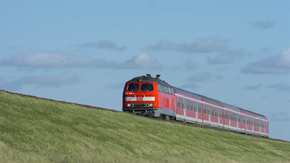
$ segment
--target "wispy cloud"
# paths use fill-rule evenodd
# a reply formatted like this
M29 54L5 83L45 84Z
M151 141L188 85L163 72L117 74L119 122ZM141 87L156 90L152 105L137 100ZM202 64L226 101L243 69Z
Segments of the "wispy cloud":
M260 83L257 84L251 85L249 85L244 87L245 90L254 91L255 91L259 90L263 88L275 90L281 92L279 91L284 92L290 92L290 85L286 83L277 83L268 85L264 85Z
M263 30L274 28L276 24L274 21L270 20L261 20L257 21L251 22L249 23L252 27Z
M162 67L158 60L154 58L150 55L146 53L145 53L135 56L128 60L120 64L120 67L123 68L133 68L137 69L152 68L162 68Z
M245 67L242 69L242 73L253 74L281 74L290 73L290 49L283 51L282 54L269 57L256 62L250 63Z
M26 87L27 86L31 86L36 88L53 87L60 87L75 84L79 82L80 80L78 76L76 75L59 75L57 76L28 76L20 78L15 80L9 81L1 80L0 78L0 89L13 90L19 90Z
M229 41L224 39L210 38L205 38L201 39L197 39L190 42L177 42L165 40L162 40L154 44L147 46L146 50L153 51L166 51L182 53L189 54L209 54L211 55L207 57L207 60L208 64L213 65L232 64L249 55L249 53L244 49L240 48L236 48L229 46Z
M284 122L284 123L286 122L290 122L290 114L287 112L277 112L279 113L274 113L270 116L270 120L274 122Z
M91 57L87 56L86 57L77 55L56 54L52 53L36 53L38 54L24 55L18 55L4 58L0 59L0 67L28 68L39 69L49 69L72 68L95 68L118 69L129 69L133 68L137 69L154 68L160 68L162 67L158 60L148 54L142 54L134 56L124 61L110 61Z
M249 54L246 50L242 49L229 49L225 51L213 56L209 56L207 59L207 62L210 64L217 65L226 64L230 64L235 63L241 60L241 59L246 57L250 55Z
M228 47L227 46L227 42L226 40L218 39L199 39L189 42L177 42L165 40L162 40L154 44L148 46L146 49L152 51L171 51L183 53L208 53L225 51Z
M186 88L190 88L195 89L199 88L201 84L207 83L211 83L211 82L223 79L223 76L216 74L215 74L208 72L199 72L201 73L197 73L193 75L186 79L185 84L184 84L180 87Z
M245 86L244 88L245 90L254 91L260 90L263 86L261 83L258 84Z
M197 70L199 66L199 64L195 61L188 59L187 59L184 64L185 69L188 70L192 71L193 70Z
M122 45L118 45L118 44L112 41L108 40L99 40L101 41L92 42L88 42L81 44L80 43L80 47L85 48L92 48L104 50L121 51L123 51L127 49L127 47Z
M281 91L290 92L290 85L285 83L277 83L275 84L269 85L268 88L274 89L278 91Z
M215 74L208 72L200 72L202 73L198 73L194 75L193 75L187 79L189 80L187 81L202 82L209 82L221 79L222 79L224 78L220 75Z
M36 53L38 54L22 55L18 55L4 58L0 59L0 66L5 67L10 67L31 68L72 68L79 67L83 68L88 67L106 67L110 65L111 63L107 61L99 59L96 59L74 55L57 54L53 53Z

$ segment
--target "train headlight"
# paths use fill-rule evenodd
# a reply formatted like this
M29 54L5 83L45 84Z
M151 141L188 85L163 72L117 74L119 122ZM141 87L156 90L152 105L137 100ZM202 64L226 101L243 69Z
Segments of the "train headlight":
M127 107L131 107L131 104L127 104Z
M153 96L149 96L147 97L143 97L143 101L155 101L155 97Z
M153 107L153 104L151 103L147 105L149 106L147 107Z
M132 97L128 96L124 98L126 99L124 100L129 101L137 101L137 97Z

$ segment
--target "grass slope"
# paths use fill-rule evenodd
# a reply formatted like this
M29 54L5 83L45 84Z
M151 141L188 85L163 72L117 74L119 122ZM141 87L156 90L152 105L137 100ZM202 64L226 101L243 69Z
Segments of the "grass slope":
M131 115L126 113L87 109L78 106L31 98L3 92L0 92L0 162L6 163L13 162L41 163L52 162L135 162L143 163L150 162L215 162L232 163L243 162L247 163L260 162L290 162L290 143L281 142L210 129L206 129L168 122L162 121Z

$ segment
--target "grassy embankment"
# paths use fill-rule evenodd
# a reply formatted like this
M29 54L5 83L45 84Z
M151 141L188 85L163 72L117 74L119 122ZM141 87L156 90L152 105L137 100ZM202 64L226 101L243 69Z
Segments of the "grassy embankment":
M265 162L269 163L278 162L290 162L290 143L281 142L232 133L183 125L181 124L162 121L131 115L126 113L87 109L79 106L20 96L0 91L0 162L6 163L13 162L26 163L57 162L137 162L141 163L152 162L213 162L232 163L243 162L247 163L260 162Z

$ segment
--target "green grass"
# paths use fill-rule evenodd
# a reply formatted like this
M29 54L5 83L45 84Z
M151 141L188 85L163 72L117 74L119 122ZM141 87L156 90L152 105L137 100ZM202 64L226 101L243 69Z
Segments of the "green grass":
M136 162L140 163L159 162L185 163L196 162L211 162L234 163L243 162L247 163L260 162L273 163L290 162L290 144L288 143L247 136L233 133L195 127L136 116L126 113L87 109L75 105L65 104L16 95L0 91L0 162L6 163L13 162L21 163L25 162L30 163L53 162L64 163L79 162L83 163L90 162Z

